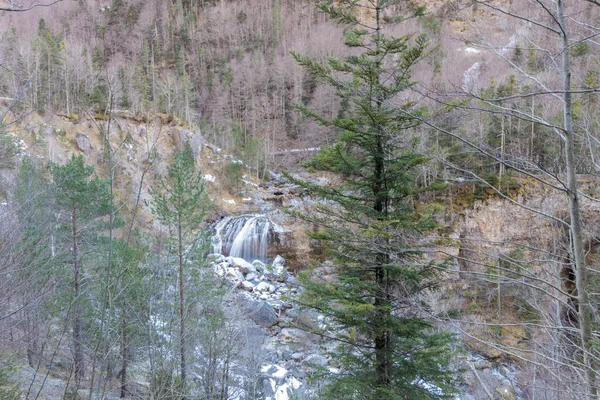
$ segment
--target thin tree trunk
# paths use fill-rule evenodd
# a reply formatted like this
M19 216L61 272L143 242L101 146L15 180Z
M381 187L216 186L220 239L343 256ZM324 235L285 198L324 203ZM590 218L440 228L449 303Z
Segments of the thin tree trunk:
M80 269L78 257L78 230L77 209L75 206L72 211L72 225L73 247L73 260L74 282L75 293L74 304L73 333L74 357L74 367L76 388L79 388L81 381L84 377L83 354L81 341L82 337L82 331L81 310L79 298L80 292Z
M127 338L126 333L127 327L127 323L124 312L122 312L121 319L121 372L120 370L121 381L120 398L125 398L127 395L127 373L128 359Z
M186 371L185 348L185 339L184 316L184 290L183 267L183 247L182 226L181 215L178 218L178 244L179 266L179 286L180 308L179 312L180 322L180 364L181 372L182 394L182 400L186 400Z
M578 194L578 185L576 173L575 149L572 112L571 78L568 36L564 13L564 7L563 0L557 0L557 17L561 29L562 49L562 73L564 96L564 128L567 178L568 194L568 203L570 219L571 249L575 266L575 271L577 294L581 347L583 354L583 363L587 381L588 393L592 398L597 398L596 378L592 358L591 328L592 308L589 300L587 268L584 251L583 238L583 229Z

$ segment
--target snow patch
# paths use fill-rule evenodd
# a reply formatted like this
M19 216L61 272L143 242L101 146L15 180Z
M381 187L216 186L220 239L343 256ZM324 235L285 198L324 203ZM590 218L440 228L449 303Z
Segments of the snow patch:
M467 53L473 54L477 54L481 53L481 50L479 49L474 48L470 47L468 47L463 50Z
M207 182L213 182L213 184L216 180L215 176L214 176L210 174L205 174L202 179Z
M472 90L475 80L478 77L481 66L480 62L476 62L466 71L463 76L462 89L467 92Z

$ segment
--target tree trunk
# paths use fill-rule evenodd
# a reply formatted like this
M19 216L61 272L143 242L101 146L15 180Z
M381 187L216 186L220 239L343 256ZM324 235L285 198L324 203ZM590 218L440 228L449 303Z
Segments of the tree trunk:
M583 353L583 363L587 381L588 393L592 398L597 398L596 379L592 358L591 328L592 322L592 308L589 300L587 268L585 258L583 240L584 236L578 194L578 184L576 174L576 168L575 149L572 113L572 104L569 44L564 12L563 0L557 0L557 17L561 29L562 49L562 73L564 96L564 106L563 110L564 116L564 130L568 194L568 205L570 216L570 229L572 258L574 262L576 281L578 309L578 315L580 330L581 349Z
M184 316L184 290L183 267L183 247L182 226L181 215L178 218L178 244L179 266L179 286L180 308L179 312L180 322L180 364L181 372L182 396L182 400L186 400L186 371L185 348L185 339Z
M72 225L73 247L73 261L74 283L75 292L74 305L73 330L74 360L74 367L76 386L78 389L84 376L83 355L81 339L82 339L82 331L81 310L79 298L80 292L80 269L78 257L78 232L77 209L75 206L72 211Z
M384 266L388 261L388 256L384 254L379 254L377 266L374 271L377 291L374 303L376 315L376 321L374 342L375 348L375 359L376 389L390 387L391 366L390 332L386 328L390 310L387 289L386 271L384 271ZM378 128L376 134L376 139L375 143L376 149L374 169L374 188L375 201L373 207L378 214L378 218L382 219L387 212L389 195L385 189L385 153L384 148L385 132ZM381 6L379 0L375 11L376 25L376 50L379 58L381 34ZM382 102L378 97L375 101L375 107L379 110L382 106Z
M128 353L127 344L127 332L126 334L127 327L127 323L124 312L122 312L121 319L121 368L120 375L121 379L120 398L126 398L127 394L127 385L126 387L127 379Z

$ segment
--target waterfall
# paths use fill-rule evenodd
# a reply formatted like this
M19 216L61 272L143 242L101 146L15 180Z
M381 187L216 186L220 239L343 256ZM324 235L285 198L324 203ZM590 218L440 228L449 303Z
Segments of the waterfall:
M267 253L267 249L272 236L274 226L266 215L261 215L250 214L246 215L225 217L215 225L215 235L212 240L212 253L221 254L242 258L250 262L254 260L259 260L263 262L268 262Z

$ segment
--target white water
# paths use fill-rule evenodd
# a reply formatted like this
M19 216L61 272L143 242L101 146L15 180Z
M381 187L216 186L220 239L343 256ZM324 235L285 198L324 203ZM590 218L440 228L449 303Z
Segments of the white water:
M242 258L247 261L259 260L265 263L269 261L267 257L267 250L271 239L274 226L266 215L258 215L251 214L247 215L226 217L217 223L215 227L216 232L212 242L212 253L221 254Z

